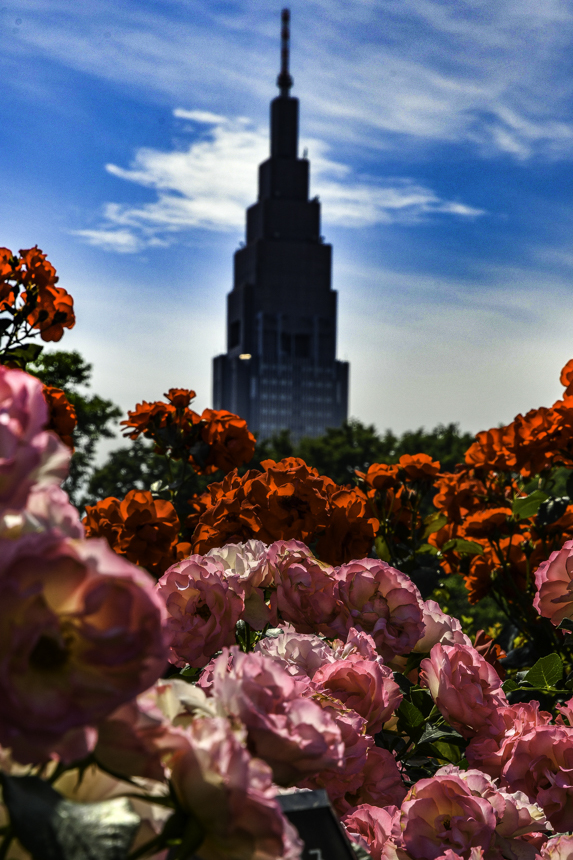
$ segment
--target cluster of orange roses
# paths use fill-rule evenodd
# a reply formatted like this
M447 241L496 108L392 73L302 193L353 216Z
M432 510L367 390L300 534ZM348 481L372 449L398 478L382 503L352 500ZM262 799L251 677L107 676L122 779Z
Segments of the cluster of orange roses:
M294 539L315 546L318 557L329 564L341 564L352 559L365 557L370 553L379 525L378 519L374 516L365 494L359 488L341 487L300 459L289 457L277 462L268 459L262 462L262 471L252 469L241 477L235 469L222 482L210 484L205 493L194 501L195 512L188 518L187 525L194 528L192 539L194 551L203 554L213 548L254 538L268 544L278 540Z
M27 352L25 356L20 355L24 340L39 333L41 339L47 342L60 341L65 328L71 328L76 324L72 298L65 289L56 286L58 279L55 269L41 250L35 245L32 249L20 250L17 256L7 248L0 248L0 335L4 341L0 349L3 363L11 363L15 366L22 366L31 357Z

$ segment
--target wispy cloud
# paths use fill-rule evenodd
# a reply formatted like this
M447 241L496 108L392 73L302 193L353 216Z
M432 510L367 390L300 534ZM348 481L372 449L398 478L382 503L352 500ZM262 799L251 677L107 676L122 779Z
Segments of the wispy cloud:
M293 4L293 65L298 94L303 95L311 134L331 142L342 139L374 147L398 148L442 141L470 142L486 155L504 153L521 160L532 157L569 158L573 155L572 70L573 11L569 0L476 0L471 3L445 3L441 0L356 0L349 6L347 0L308 0ZM95 0L87 7L64 0L20 0L22 26L7 43L7 53L46 58L107 80L137 88L149 100L180 102L191 89L202 111L230 114L232 102L266 96L278 69L276 9L261 9L260 0L232 0L223 7L208 0L194 0L192 14L187 3Z
M145 148L138 150L129 169L107 163L106 168L109 174L155 191L155 200L140 205L109 203L105 205L101 225L96 229L76 230L75 234L105 250L132 254L147 246L169 243L174 234L195 228L217 231L239 230L244 226L245 209L255 198L257 165L268 156L268 131L253 126L246 118L229 118L203 111L175 109L174 116L201 128L202 132L187 148L168 151ZM390 178L382 181L357 175L348 165L330 160L325 142L310 139L302 142L311 153L313 176L313 194L317 194L325 204L323 215L326 224L348 227L362 227L394 222L415 223L432 215L474 217L484 214L482 210L460 202L442 199L429 188L408 178Z

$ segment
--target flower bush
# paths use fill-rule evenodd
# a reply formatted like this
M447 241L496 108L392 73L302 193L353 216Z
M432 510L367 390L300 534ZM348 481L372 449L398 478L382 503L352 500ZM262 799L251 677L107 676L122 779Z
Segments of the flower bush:
M385 860L561 860L573 857L573 598L573 441L573 360L563 370L564 397L555 404L517 417L511 425L480 433L455 473L445 473L428 454L404 455L395 463L375 463L343 487L292 456L245 472L255 441L242 419L223 411L192 412L190 389L169 389L165 400L139 404L124 423L132 439L144 435L170 463L172 481L88 506L83 523L61 487L71 455L72 412L60 394L24 372L30 334L53 340L74 323L70 296L55 286L55 271L37 248L15 255L0 252L1 311L12 318L0 367L0 814L0 858L42 858L46 832L66 860L57 817L72 836L91 822L92 856L165 860L297 860L304 847L281 807L280 795L324 789L357 856ZM493 630L471 632L440 605L451 577L463 576L471 602L490 594L507 617L512 648L507 657ZM191 500L181 498L189 470L217 478Z

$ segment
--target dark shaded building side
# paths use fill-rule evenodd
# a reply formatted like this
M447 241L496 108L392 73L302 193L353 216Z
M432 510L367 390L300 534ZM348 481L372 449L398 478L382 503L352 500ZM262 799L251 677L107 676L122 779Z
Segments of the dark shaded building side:
M292 81L288 72L288 54L285 50L285 15L283 11L283 66L278 82L282 93L271 102L271 155L259 168L259 200L247 210L246 243L234 255L234 286L227 298L227 353L214 358L214 407L238 413L262 439L285 428L290 429L294 439L322 434L327 427L340 425L347 417L349 363L336 361L337 295L331 288L332 246L324 243L320 233L320 204L317 198L309 200L309 161L298 157L298 100L288 95Z

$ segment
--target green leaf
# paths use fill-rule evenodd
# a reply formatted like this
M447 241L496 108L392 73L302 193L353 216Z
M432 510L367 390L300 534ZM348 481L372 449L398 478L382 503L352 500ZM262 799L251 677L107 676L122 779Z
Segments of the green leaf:
M432 555L436 555L440 552L438 548L428 543L425 543L420 545L417 549L417 554L424 554L424 553Z
M573 632L573 620L568 618L564 618L557 626L557 630L558 629L564 630L568 632Z
M376 552L379 558L384 561L389 562L391 558L391 554L387 544L385 540L381 535L375 538L374 544Z
M422 539L425 539L438 531L448 522L448 517L444 514L437 512L426 517L423 521L425 528L422 534Z
M436 741L433 745L441 755L441 757L454 764L456 764L461 760L462 756L459 748L453 744L442 741Z
M540 490L536 490L525 497L516 498L513 503L512 512L516 520L526 519L535 515L542 503L549 498L547 494Z
M452 744L465 746L466 742L458 732L446 725L437 727L428 723L420 739L419 743L433 743L437 741L444 740Z
M563 677L563 664L561 659L558 654L553 653L539 659L527 673L523 679L535 687L554 687Z
M0 364L10 363L16 365L20 368L25 369L28 363L36 361L43 350L43 346L38 344L31 343L24 346L17 347L4 351L0 356Z
M403 699L397 712L399 718L406 728L410 727L415 728L423 724L424 722L424 717L420 710L412 704L407 699Z
M502 685L503 690L506 694L518 689L519 689L519 684L515 680L511 679L507 679Z
M462 553L482 555L484 551L484 547L475 542L466 540L458 538L448 541L441 547L442 553L452 550Z

